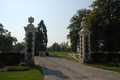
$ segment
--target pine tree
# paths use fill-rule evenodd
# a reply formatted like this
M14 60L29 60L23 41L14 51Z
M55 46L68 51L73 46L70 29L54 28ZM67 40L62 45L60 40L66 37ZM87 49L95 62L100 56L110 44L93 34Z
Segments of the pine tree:
M46 51L47 43L48 42L47 35L47 30L43 20L42 19L38 25L37 30L35 36L35 51Z

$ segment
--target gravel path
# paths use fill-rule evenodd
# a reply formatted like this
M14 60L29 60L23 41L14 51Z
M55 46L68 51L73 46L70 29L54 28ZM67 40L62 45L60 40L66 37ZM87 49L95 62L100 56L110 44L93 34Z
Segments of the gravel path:
M73 62L65 60L62 60L65 58L53 57L35 57L35 60L42 66L44 75L44 80L120 80L120 73L118 72L110 71L101 69L88 66L81 64L78 62Z

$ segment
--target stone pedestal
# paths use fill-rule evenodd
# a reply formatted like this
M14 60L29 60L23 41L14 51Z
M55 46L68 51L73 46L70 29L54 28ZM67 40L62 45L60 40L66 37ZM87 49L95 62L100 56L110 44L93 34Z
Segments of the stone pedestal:
M34 23L34 18L30 17L29 20L30 24L28 24L26 28L25 26L24 28L26 32L26 36L25 41L26 39L25 48L24 52L25 50L25 63L28 65L34 65L34 52L35 38L35 33L37 29L37 27L36 29L32 23L33 21Z
M80 54L79 59L80 57L80 63L87 63L91 62L91 58L90 55L91 51L90 50L90 37L91 31L90 31L84 26L87 26L83 24L84 27L83 28L79 33L78 31L80 42Z

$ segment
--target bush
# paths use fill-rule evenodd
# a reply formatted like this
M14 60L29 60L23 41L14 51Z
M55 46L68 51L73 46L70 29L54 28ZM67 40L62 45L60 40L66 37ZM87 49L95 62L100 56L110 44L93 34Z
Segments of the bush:
M5 64L8 65L12 65L13 63L13 57L12 56L8 56L8 54L5 58Z
M117 63L119 60L119 58L115 59L114 57L112 60L112 63Z
M109 66L113 66L114 67L115 66L120 67L120 65L116 63L106 63L108 64L104 64L102 65Z
M26 66L26 63L24 62L22 62L18 65L21 66Z
M6 52L0 54L0 60L1 62L5 62L5 60L7 63L8 61L8 60L6 61L6 59L6 58L8 55L11 59L12 57L12 63L8 65L18 65L21 61L23 62L25 58L25 54L23 54L16 52L9 52L5 53ZM5 64L7 65L6 63Z
M0 67L2 67L6 64L4 62L0 62Z
M11 66L6 70L9 71L23 71L30 70L32 68L25 66Z
M97 52L92 54L91 55L92 60L93 58L93 62L97 63L101 63L110 62L115 63L120 62L120 53L113 52L109 53L111 52L107 53Z

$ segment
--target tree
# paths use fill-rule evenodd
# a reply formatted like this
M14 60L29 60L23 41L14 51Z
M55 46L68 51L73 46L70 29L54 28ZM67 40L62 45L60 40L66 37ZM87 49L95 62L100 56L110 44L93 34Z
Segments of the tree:
M71 47L72 51L76 51L75 52L77 51L77 46L79 43L79 37L78 32L82 29L81 24L85 17L86 17L90 14L91 10L81 9L82 10L78 10L76 15L75 15L71 18L70 22L71 24L66 28L70 30L68 35L67 36L68 39L70 39Z
M66 50L64 49L66 44L67 43L63 42L60 44L61 50L62 51Z
M46 51L47 44L48 40L47 37L47 30L43 20L41 20L39 24L38 23L37 31L35 35L35 51Z
M56 43L52 43L54 44L50 47L52 51L60 51L61 49L59 44L55 42Z
M4 31L3 28L3 26L0 22L0 35L2 36Z
M25 48L24 43L25 42L20 42L22 43L18 43L13 46L13 50L16 51L21 51Z
M54 44L53 42L53 45L47 48L47 51L70 51L70 48L68 42L63 42L60 44L59 45L56 41Z
M120 38L120 14L119 16L120 12L120 0L96 0L91 6L93 9L92 13L88 16L85 19L86 23L87 21L88 27L92 32L91 37L91 50L94 51L120 51L119 44L120 46L120 40L119 42Z
M14 37L11 37L11 32L7 31L9 30L4 29L2 24L0 24L0 34L1 32L0 37L0 51L6 52L11 51L13 51L13 42L17 41L18 40Z
M64 50L67 51L68 51L70 47L69 48L68 42L67 42L64 47Z

